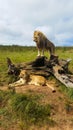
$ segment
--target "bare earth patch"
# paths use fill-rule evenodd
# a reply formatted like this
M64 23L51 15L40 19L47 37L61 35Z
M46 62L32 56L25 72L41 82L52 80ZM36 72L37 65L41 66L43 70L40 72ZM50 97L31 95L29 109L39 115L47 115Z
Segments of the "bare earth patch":
M16 87L15 91L17 92L15 93L27 93L27 92L32 94L36 94L41 95L39 94L43 95L42 99L41 100L42 103L47 104L49 103L52 107L52 110L51 117L56 123L56 125L54 127L44 126L44 128L41 127L40 129L38 128L36 128L33 126L34 127L29 130L73 130L73 103L72 105L71 103L72 107L69 111L68 109L67 111L66 104L68 101L67 97L62 92L61 93L57 87L56 88L56 92L53 93L47 86L40 86L30 85L26 85L24 86ZM9 88L4 86L2 87L0 87L0 89L4 90L5 91ZM13 129L11 128L10 130L17 130L13 128ZM2 129L0 129L0 130L4 130Z

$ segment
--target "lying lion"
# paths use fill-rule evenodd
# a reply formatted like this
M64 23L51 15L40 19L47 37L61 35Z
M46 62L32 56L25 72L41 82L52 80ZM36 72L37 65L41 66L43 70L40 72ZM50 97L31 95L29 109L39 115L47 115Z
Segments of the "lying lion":
M51 90L52 88L52 92L55 92L56 91L54 87L52 86L54 85L50 85L46 79L45 77L37 75L31 74L29 75L26 70L21 70L19 77L20 79L17 81L11 84L9 84L9 88L21 86L27 84L31 85L42 86L47 85Z

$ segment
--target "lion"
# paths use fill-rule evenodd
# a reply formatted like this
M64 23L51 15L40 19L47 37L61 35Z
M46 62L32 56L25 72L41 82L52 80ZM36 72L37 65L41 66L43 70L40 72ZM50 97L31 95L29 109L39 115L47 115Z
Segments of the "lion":
M44 50L49 50L50 54L50 56L55 54L55 45L49 40L47 38L42 32L38 31L34 31L33 37L33 41L37 43L36 44L38 51L38 55L36 56L44 56Z
M17 81L11 84L9 84L9 88L16 87L28 84L29 85L43 86L46 85L51 89L52 89L52 92L55 92L56 91L52 84L50 85L46 79L45 77L38 75L32 74L28 74L26 70L21 70L19 77L20 79Z

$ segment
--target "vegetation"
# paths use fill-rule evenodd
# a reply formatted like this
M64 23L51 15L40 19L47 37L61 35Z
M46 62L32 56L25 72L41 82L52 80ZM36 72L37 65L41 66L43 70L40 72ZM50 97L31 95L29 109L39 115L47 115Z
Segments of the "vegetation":
M0 118L2 115L2 118L0 122L0 123L1 128L2 126L6 128L6 126L8 130L9 129L9 125L11 125L16 122L16 126L18 121L20 123L18 123L21 129L25 128L24 127L24 125L25 123L27 127L29 124L29 127L31 123L32 124L38 125L46 122L47 124L47 120L50 125L52 125L50 124L54 125L54 121L51 119L50 118L51 110L51 106L49 104L45 105L41 103L39 103L39 101L41 97L42 96L34 95L29 95L28 93L26 94L18 94L10 92L6 92L0 91ZM6 121L7 123L7 124L5 123Z
M38 126L47 124L52 126L56 123L55 122L51 117L51 115L53 107L49 102L48 100L48 103L41 102L44 98L46 96L42 94L44 93L37 94L29 92L30 93L22 94L17 94L13 92L6 92L0 91L0 128L4 128L5 130L9 129L9 126L13 127L14 126L17 128L15 129L26 130L26 129L28 130L30 125L34 125ZM11 46L0 46L0 87L1 87L8 84L10 81L12 77L8 76L7 71L8 67L7 69L6 59L7 57L11 58L11 59L14 63L18 63L27 62L34 60L37 54L37 51L35 47L29 47ZM67 88L65 86L55 79L52 78L54 77L50 77L49 81L50 79L55 80L56 83L58 87L58 91L59 91L68 97L67 101L65 102L65 106L64 106L67 111L72 107L71 104L73 101L73 89ZM56 49L56 53L59 57L60 58L66 59L70 58L73 59L73 47L57 47ZM73 60L72 60L69 66L69 69L72 73L73 69ZM46 51L45 55L48 57L49 57L49 53L48 55ZM59 99L60 100L61 100L60 96Z

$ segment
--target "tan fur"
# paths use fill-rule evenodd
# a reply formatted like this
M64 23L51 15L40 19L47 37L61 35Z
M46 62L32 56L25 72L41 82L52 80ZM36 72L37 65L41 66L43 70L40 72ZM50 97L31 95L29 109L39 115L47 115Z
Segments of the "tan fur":
M16 87L26 84L40 86L41 85L42 86L47 85L50 89L51 87L52 91L55 91L54 87L48 83L45 77L37 75L29 75L26 70L21 70L21 72L19 76L21 78L19 80L11 84L9 84L9 87L13 88L11 87Z
M55 53L55 47L53 43L49 40L47 38L42 32L38 31L34 31L33 37L33 41L37 42L36 43L36 44L38 51L38 56L44 55L44 50L46 50L44 49L49 50L50 54L50 55L54 55ZM42 53L42 54L41 55L41 53Z
M30 75L30 81L31 82L27 83L32 85L33 84L39 86L41 85L42 86L46 84L46 80L43 76L35 75Z
M26 83L30 84L39 85L37 86L41 85L44 85L46 83L46 79L42 76L31 74L29 75L27 72L27 70L21 70L21 72L19 76L19 77L24 79L25 81L26 79Z

